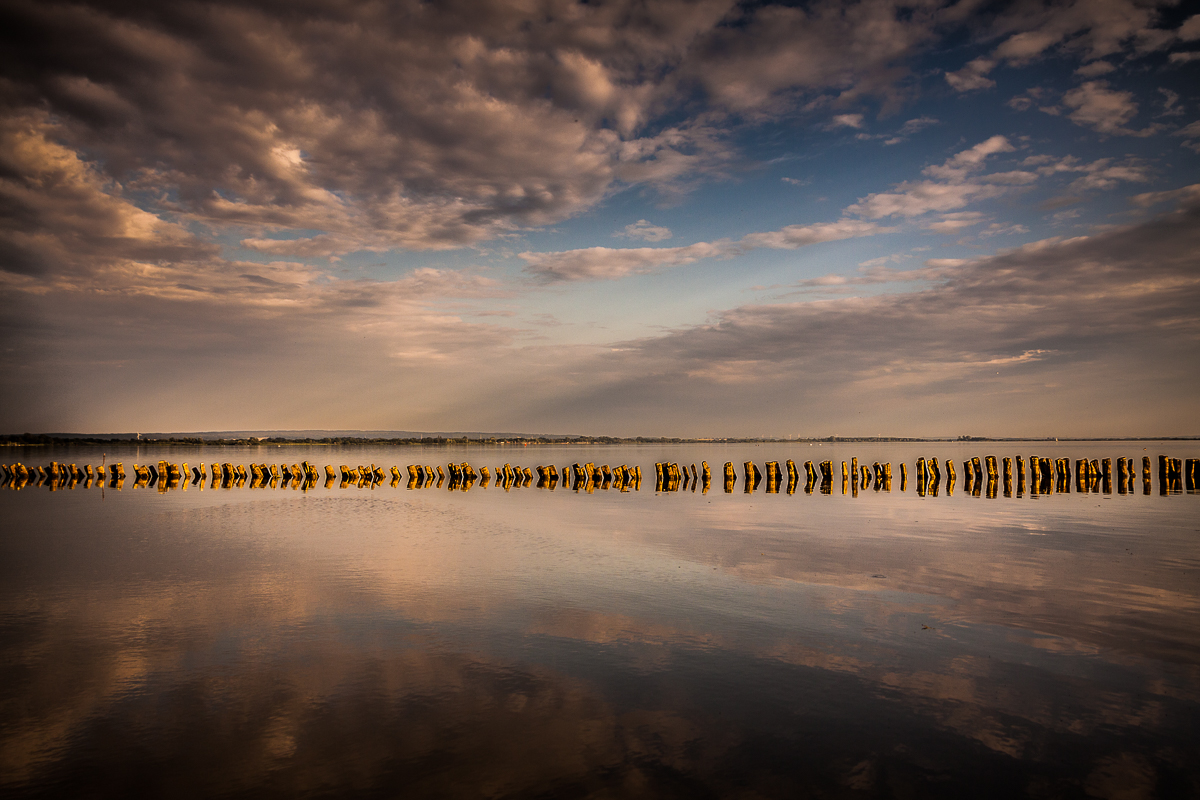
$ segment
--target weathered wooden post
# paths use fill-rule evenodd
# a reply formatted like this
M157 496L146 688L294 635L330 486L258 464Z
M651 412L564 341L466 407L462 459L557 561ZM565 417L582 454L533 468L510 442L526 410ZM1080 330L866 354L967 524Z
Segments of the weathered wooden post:
M744 489L745 493L754 493L761 475L756 466L752 461L744 462L745 482Z
M902 492L906 491L908 474L907 470L907 466L905 462L901 462L900 467L901 480L900 487L900 491Z
M820 463L819 467L821 475L820 492L824 494L832 494L832 461L827 460Z

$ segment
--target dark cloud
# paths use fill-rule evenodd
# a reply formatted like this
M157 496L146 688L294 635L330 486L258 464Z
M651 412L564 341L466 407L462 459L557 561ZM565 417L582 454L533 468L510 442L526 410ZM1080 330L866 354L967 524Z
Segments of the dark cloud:
M87 153L109 179L137 195L142 206L216 223L318 230L326 235L285 241L252 236L248 247L307 255L373 249L450 247L489 237L512 226L546 224L588 208L621 183L646 183L667 191L721 171L732 155L719 115L730 111L755 114L815 91L888 93L903 71L897 66L930 39L938 4L915 11L889 1L740 10L730 1L578 4L550 0L530 5L499 3L170 3L5 4L2 95L11 109L49 109L59 125L54 138ZM699 90L704 103L680 116L681 106Z

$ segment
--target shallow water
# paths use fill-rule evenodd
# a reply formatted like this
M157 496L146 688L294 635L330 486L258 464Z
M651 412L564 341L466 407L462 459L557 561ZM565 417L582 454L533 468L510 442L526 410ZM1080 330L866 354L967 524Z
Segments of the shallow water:
M639 491L472 487L468 491L394 486L231 489L189 484L165 492L131 485L0 490L0 789L6 796L210 796L1165 797L1200 795L1200 496L1159 493L1156 456L1197 457L1198 443L1035 443L677 445L667 446L141 448L102 453L90 449L6 448L0 460L27 464L133 462L376 464L558 465L588 462L642 466ZM970 494L962 487L964 458L1018 455L1154 458L1153 491L1128 493ZM830 494L743 492L742 461L828 460L893 463L891 491L833 487ZM713 467L711 490L656 493L653 464L667 460ZM919 456L955 459L960 474L953 494L917 494L914 463ZM723 491L721 464L737 465L736 491ZM901 492L899 463L910 471Z

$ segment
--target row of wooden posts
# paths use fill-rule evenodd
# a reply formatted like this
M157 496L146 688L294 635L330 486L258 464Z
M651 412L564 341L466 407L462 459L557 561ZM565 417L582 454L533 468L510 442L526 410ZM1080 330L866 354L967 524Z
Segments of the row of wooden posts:
M406 475L395 465L386 472L380 466L325 466L323 472L308 461L292 465L215 463L190 466L185 462L180 465L163 460L155 464L133 465L134 488L157 487L159 491L209 484L211 488L241 488L292 487L306 490L323 481L325 488L331 488L340 481L341 486L375 487L391 477L390 486L398 486ZM51 462L47 467L29 467L21 463L0 464L0 485L18 489L33 485L56 489L107 485L112 488L122 489L127 476L121 461L104 467ZM590 491L613 488L620 491L639 490L642 478L641 467L624 465L613 468L589 462L562 467L561 480L562 484ZM484 488L492 482L492 472L485 466L476 471L468 462L443 466L407 465L407 488L443 487L466 490L478 483ZM506 489L530 486L536 480L538 488L554 488L561 481L557 466L522 467L506 464L495 469L495 484Z
M984 456L961 462L967 494L1010 497L1028 492L1032 495L1075 492L1112 492L1115 480L1117 494L1133 493L1140 477L1142 493L1151 494L1151 456L1141 458L1141 470L1134 458L1117 457L1115 474L1112 459L1076 459L1062 458ZM192 467L161 461L156 464L133 465L133 488L156 487L161 492L190 485L230 488L246 486L260 488L280 486L307 489L324 480L325 489L335 485L373 487L391 478L391 487L399 486L406 476L400 468L358 467L324 465L324 473L307 461L297 464L250 464L214 463ZM641 489L642 469L624 464L614 468L589 462L562 467L515 467L509 463L496 468L496 485L505 489L535 486L552 489L560 485L587 492L612 488L624 493ZM109 485L118 489L125 485L125 468L120 462L100 467L52 462L46 467L29 468L22 464L0 464L0 485L18 489L32 485L53 489ZM407 488L444 487L466 491L477 483L484 488L492 481L492 471L465 463L446 463L446 468L410 463L407 468ZM654 465L655 492L708 491L714 478L706 460L699 467L663 461ZM750 493L763 485L767 493L797 492L801 472L790 458L781 469L779 462L767 461L762 472L753 461L743 463L743 492ZM892 492L892 462L858 463L858 457L841 463L841 493L858 494L859 489ZM1158 456L1159 494L1193 492L1200 487L1200 459ZM935 496L943 490L953 495L957 475L952 458L938 464L937 458L921 458L916 459L917 494ZM835 479L834 462L804 462L804 493L833 494ZM731 462L724 463L724 492L733 492L739 477ZM908 491L908 466L900 463L900 492Z
M393 488L405 480L405 473L394 465L386 473L381 466L325 466L323 472L307 461L294 465L213 463L191 467L165 461L133 467L135 488L154 487L161 491L192 485L231 488L291 487L306 490L323 481L325 488L340 486L374 487L390 479ZM1111 458L1093 459L1045 458L1038 456L988 457L963 460L964 491L975 496L1024 495L1027 486L1030 495L1077 492L1113 493L1114 463ZM560 483L574 490L641 490L641 468L622 464L615 468L590 462L558 468L554 465L531 468L506 464L495 469L495 484L505 489L535 486L553 490ZM49 466L28 467L20 463L0 465L0 484L17 490L28 485L48 486L51 490L95 485L121 489L127 476L121 462L98 467L51 462ZM407 489L431 487L466 490L477 484L487 488L493 477L487 466L476 469L466 462L443 466L407 465ZM753 461L743 462L743 492L752 493L762 484L767 493L795 493L800 483L800 470L790 458L781 467L778 461L766 461L762 472ZM713 474L706 460L700 466L666 462L655 463L655 492L710 491ZM857 495L859 490L892 491L893 474L891 462L865 464L854 458L840 463L840 492ZM1200 459L1181 459L1158 455L1158 479L1160 495L1200 489ZM916 493L937 496L944 486L948 495L954 492L957 476L954 460L920 457L915 463ZM1119 457L1115 462L1115 481L1118 494L1134 493L1140 476L1142 492L1151 493L1152 460L1144 455L1139 466L1134 458ZM834 461L804 462L804 493L832 494L835 482ZM739 477L732 461L723 464L723 489L733 493ZM899 491L907 491L908 464L900 463Z

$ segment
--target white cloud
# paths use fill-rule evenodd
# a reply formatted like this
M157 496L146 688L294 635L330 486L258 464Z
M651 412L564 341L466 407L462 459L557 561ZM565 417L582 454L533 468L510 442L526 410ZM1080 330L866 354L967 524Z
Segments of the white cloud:
M886 137L883 142L885 146L891 146L905 141L912 136L928 127L941 123L938 119L927 116L911 119L904 123L894 136Z
M991 173L980 177L981 180L987 183L1009 185L1026 185L1035 182L1038 178L1038 173L1021 170L1010 171L995 173Z
M621 231L613 234L613 236L637 239L653 242L663 241L672 238L672 233L668 228L654 225L644 219L628 225Z
M808 225L790 225L776 231L761 233L752 233L745 236L739 241L742 246L758 248L785 249L794 249L814 244L891 232L894 228L885 228L873 223L857 220L843 219L832 223L820 223Z
M910 258L907 254L890 254L890 255L869 259L859 263L858 267L868 268L881 267L891 263L895 263Z
M939 124L940 121L936 118L928 116L923 116L906 121L897 133L903 136L910 136L915 134L928 127Z
M1001 135L996 135L976 145L955 155L939 166L931 166L924 169L923 173L932 177L947 180L962 180L969 174L982 168L984 161L990 156L998 153L1011 152L1015 150L1007 138Z
M1000 235L1020 235L1029 233L1029 228L1021 224L1005 225L1001 223L993 223L979 233L981 237L988 237Z
M933 181L907 181L895 186L895 191L870 194L847 208L846 213L873 219L894 216L912 217L931 212L950 212L962 208L971 202L998 196L1006 191L1002 186L988 183L977 175L983 168L988 156L1016 150L1005 136L996 135L947 159L943 164L926 167L923 173L939 180Z
M775 231L746 234L739 240L722 240L669 248L617 248L597 247L545 253L525 252L518 254L526 263L525 271L544 283L601 280L614 280L635 275L647 274L693 263L703 258L729 258L758 248L779 249L793 249L821 243L892 232L896 229L858 220L843 219L836 222L787 226Z
M1116 69L1110 62L1102 60L1098 60L1082 66L1075 70L1075 74L1085 78L1095 78L1112 72Z
M981 57L973 60L956 72L946 72L945 77L950 86L957 91L964 92L980 90L990 88L996 85L995 81L985 76L999 63L992 59Z
M1114 135L1149 136L1159 130L1154 124L1141 130L1131 130L1124 126L1137 115L1138 109L1132 92L1111 90L1107 81L1089 81L1063 94L1062 103L1072 110L1067 117L1079 125L1090 127L1102 134Z
M828 129L833 130L842 127L848 127L854 129L859 129L863 128L863 114L840 114L833 117L827 127Z
M927 222L924 227L938 233L950 234L981 223L986 217L980 212L956 212L941 215L938 219Z
M584 281L593 280L614 280L635 275L645 274L692 263L703 258L731 256L739 252L735 245L727 239L713 243L702 242L686 246L666 248L619 248L597 247L548 253L522 252L518 256L526 262L525 271L544 282Z
M898 183L896 191L870 194L847 208L847 212L870 219L878 219L889 216L916 216L933 211L945 212L961 208L973 201L998 196L1005 190L1001 187L972 183L940 183L932 181L918 181Z
M1180 202L1187 206L1195 206L1200 205L1200 183L1198 183L1167 191L1142 193L1129 198L1132 204L1145 208L1167 202Z
M1149 181L1150 177L1148 166L1135 161L1116 164L1110 159L1100 159L1084 168L1085 175L1071 183L1068 187L1069 191L1109 190L1115 188L1122 182L1144 183Z

